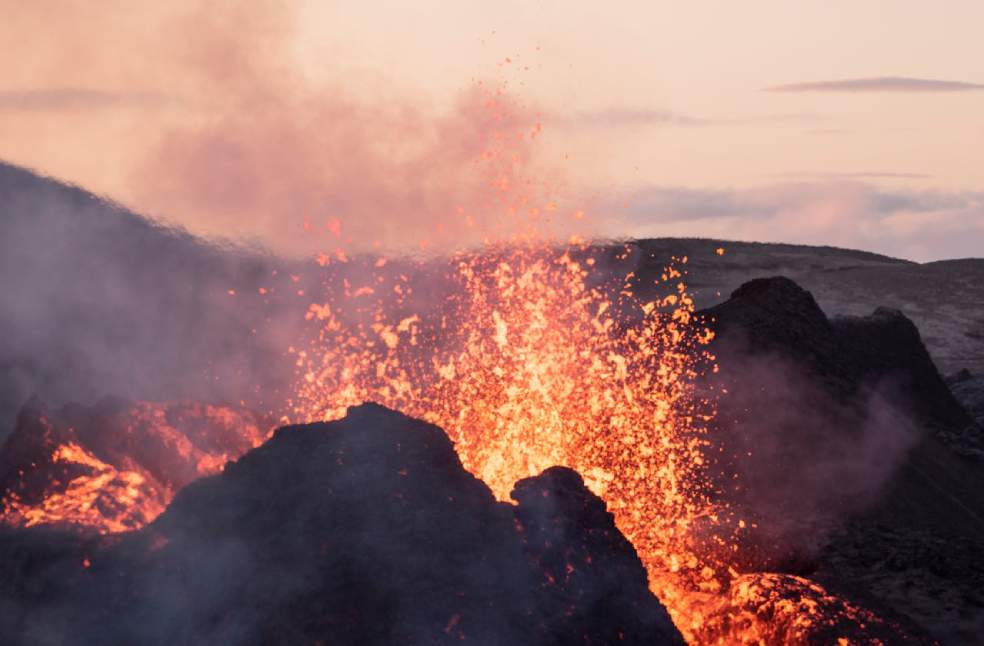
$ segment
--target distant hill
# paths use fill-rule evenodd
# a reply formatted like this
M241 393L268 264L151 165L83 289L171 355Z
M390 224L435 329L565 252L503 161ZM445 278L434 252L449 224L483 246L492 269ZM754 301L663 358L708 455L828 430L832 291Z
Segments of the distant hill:
M781 275L789 277L811 292L823 310L830 316L871 314L878 305L898 309L916 323L931 354L942 372L950 374L966 368L975 374L984 373L984 258L941 261L921 264L866 252L826 247L700 239L663 238L637 241L640 249L656 261L646 265L651 273L661 268L660 263L671 256L688 256L688 287L695 292L698 307L711 306L723 301L740 285L755 278ZM717 248L724 248L724 256L717 256Z

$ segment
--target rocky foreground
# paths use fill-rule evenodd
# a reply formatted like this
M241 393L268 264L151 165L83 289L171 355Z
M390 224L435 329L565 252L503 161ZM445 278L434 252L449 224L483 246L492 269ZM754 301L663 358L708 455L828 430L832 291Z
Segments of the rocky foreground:
M576 473L559 467L516 484L514 506L496 502L488 488L464 470L447 436L438 428L374 405L363 405L338 422L280 428L270 441L230 464L221 475L201 479L186 487L156 521L140 531L112 539L83 538L49 529L8 530L0 534L0 622L6 643L43 644L141 643L388 644L460 643L489 644L682 644L682 639L661 604L649 593L645 571L630 543L618 532L603 502L588 491Z

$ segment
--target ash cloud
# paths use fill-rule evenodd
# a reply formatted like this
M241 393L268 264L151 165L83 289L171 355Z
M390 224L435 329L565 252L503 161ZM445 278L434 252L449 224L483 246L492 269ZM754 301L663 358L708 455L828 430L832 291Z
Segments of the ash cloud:
M0 29L0 53L10 60L33 59L11 72L11 84L35 89L6 97L9 107L32 108L65 116L135 100L116 94L114 88L135 88L136 96L168 95L168 109L140 112L118 129L132 128L132 143L114 141L110 149L129 166L117 169L124 178L114 196L157 218L183 223L196 234L260 240L278 253L301 255L341 247L350 252L383 249L410 251L455 249L513 233L516 223L500 226L511 206L525 216L529 208L545 209L563 176L542 158L534 141L540 128L535 110L510 98L497 83L479 83L464 90L453 104L438 106L394 79L383 80L344 70L344 62L326 61L327 73L303 67L298 51L299 2L198 2L186 0L176 3L105 4L95 7L72 3L56 14L34 5L15 6ZM58 47L19 40L22 33L45 33Z
M545 207L550 171L537 167L533 143L539 128L535 114L494 86L476 85L463 91L453 106L435 110L421 109L418 100L391 87L373 87L373 101L362 101L352 89L365 80L344 78L330 83L315 82L297 69L292 50L295 16L288 5L266 4L261 11L239 8L229 11L201 10L180 23L187 46L176 53L170 73L179 74L194 96L205 97L204 118L163 130L158 141L132 174L135 197L153 212L202 222L207 232L246 232L259 237L280 252L308 253L335 246L348 249L449 250L513 232L497 229L508 208ZM247 20L237 19L240 12L248 12Z

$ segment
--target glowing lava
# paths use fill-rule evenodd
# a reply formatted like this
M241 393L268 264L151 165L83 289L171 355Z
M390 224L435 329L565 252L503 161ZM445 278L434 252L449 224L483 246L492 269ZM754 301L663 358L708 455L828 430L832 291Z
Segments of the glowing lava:
M317 341L297 358L305 377L293 410L302 419L341 418L347 406L371 400L441 425L452 437L464 465L507 501L514 482L559 464L576 469L595 492L604 497L624 534L632 541L648 567L656 593L672 608L680 608L681 581L697 591L716 592L721 588L720 564L707 556L727 546L718 535L720 516L706 489L703 421L714 413L710 402L694 395L698 364L711 360L701 348L713 335L692 320L694 307L677 270L668 268L664 277L671 290L661 301L637 302L626 284L614 286L618 295L613 302L601 287L590 288L586 280L595 261L587 248L518 247L511 250L459 257L452 274L457 287L442 305L430 312L389 320L386 313L395 309L380 298L344 315L355 324L344 323L337 301L313 305L308 316L320 325Z
M110 408L69 406L52 416L40 410L21 414L17 428L4 447L5 456L17 456L17 471L0 474L0 522L19 527L54 525L89 529L105 535L138 529L159 516L179 489L194 479L220 472L226 462L267 439L270 428L261 418L244 409L195 403L169 403L138 402Z
M451 285L447 294L426 310L410 302L414 287L406 276L377 265L361 275L372 295L353 283L341 289L328 285L325 302L313 304L307 314L317 333L307 349L295 351L301 378L292 416L303 421L344 417L347 406L373 401L435 423L449 432L464 466L487 483L500 500L507 501L514 482L559 464L577 470L591 489L606 500L620 530L632 542L648 570L651 586L690 643L804 643L848 625L855 636L881 621L802 578L776 574L740 573L730 565L738 549L736 540L744 525L714 494L708 475L710 448L705 429L714 412L713 393L700 394L699 375L718 370L706 348L714 334L697 319L680 271L669 266L660 280L665 296L655 301L639 301L630 288L632 275L614 273L617 281L590 286L606 273L596 269L605 252L581 244L566 248L521 244L514 247L456 256L442 285Z
M57 446L51 457L52 463L76 469L81 472L66 483L64 489L52 491L35 504L27 504L13 491L4 502L3 520L8 524L27 527L44 524L66 524L95 528L104 533L122 532L138 528L150 521L163 511L172 494L166 487L161 487L139 470L118 469L100 460L91 453L73 442Z

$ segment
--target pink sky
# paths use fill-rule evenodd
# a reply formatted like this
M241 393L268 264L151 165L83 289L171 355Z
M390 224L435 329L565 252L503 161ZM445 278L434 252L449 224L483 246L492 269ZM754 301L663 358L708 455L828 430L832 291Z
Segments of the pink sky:
M81 185L201 234L251 238L280 251L308 252L320 242L303 230L304 222L338 219L352 235L394 246L414 238L458 235L462 210L477 214L487 206L486 174L472 164L492 133L543 123L539 137L508 149L521 158L512 179L540 207L556 202L558 219L586 209L596 232L619 236L693 235L853 246L919 260L984 255L984 169L984 3L958 0L941 5L912 1L628 3L512 2L108 2L0 0L0 157ZM489 88L505 85L511 97L508 119L490 119L474 91L479 79Z

